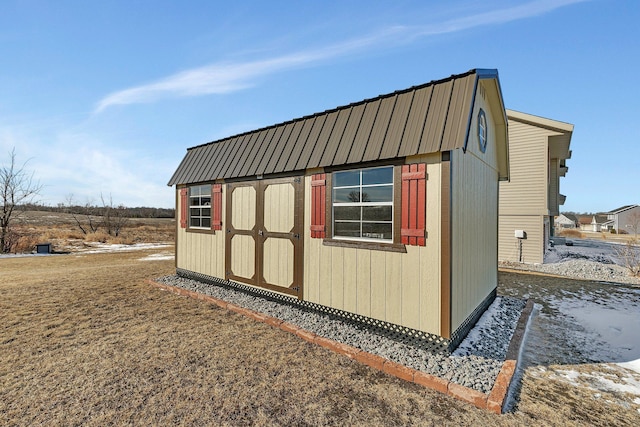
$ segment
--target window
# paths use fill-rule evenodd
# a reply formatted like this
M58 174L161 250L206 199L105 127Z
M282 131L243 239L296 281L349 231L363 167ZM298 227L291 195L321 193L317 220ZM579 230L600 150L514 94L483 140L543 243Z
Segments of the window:
M483 109L480 109L478 115L478 127L477 131L480 149L483 154L486 150L488 133L486 115Z
M194 228L211 229L211 199L212 193L210 184L202 185L189 187L189 224L190 228Z
M333 172L332 185L332 199L333 237L339 239L373 240L391 242L393 241L393 180L393 166Z

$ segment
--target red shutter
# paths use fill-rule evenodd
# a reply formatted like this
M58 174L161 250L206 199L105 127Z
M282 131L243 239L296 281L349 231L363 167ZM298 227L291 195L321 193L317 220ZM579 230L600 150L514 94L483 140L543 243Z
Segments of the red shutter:
M212 187L212 213L211 211L212 219L212 230L222 230L222 184L213 184Z
M425 164L402 165L402 204L401 239L403 244L419 246L425 246L426 193L426 168Z
M180 191L180 228L187 228L188 216L188 189L183 187Z
M316 174L312 176L311 187L311 238L326 238L326 232L325 222L326 214L326 176L323 172L322 174Z

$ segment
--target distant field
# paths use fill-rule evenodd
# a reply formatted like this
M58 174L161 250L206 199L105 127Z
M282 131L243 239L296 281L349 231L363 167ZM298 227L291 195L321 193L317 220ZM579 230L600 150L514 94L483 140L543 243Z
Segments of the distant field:
M589 390L570 386L553 378L526 375L517 413L496 416L426 388L397 379L302 340L283 331L199 301L164 292L144 283L144 279L174 273L173 261L152 255L167 253L167 248L102 254L78 254L0 259L0 425L75 425L92 426L115 425L398 425L502 426L541 425L581 426L586 425L637 425L640 414L610 402L605 396L596 400ZM517 280L536 280L535 276L524 276Z
M64 213L37 211L28 211L17 214L12 224L19 237L18 252L29 252L33 250L35 245L39 243L52 243L54 252L67 252L81 249L91 242L127 244L140 243L174 242L176 224L174 219L162 218L129 218L118 236L109 236L102 227L95 233L84 234L76 223L72 215ZM78 216L87 230L87 218ZM92 221L100 221L100 217L93 217Z

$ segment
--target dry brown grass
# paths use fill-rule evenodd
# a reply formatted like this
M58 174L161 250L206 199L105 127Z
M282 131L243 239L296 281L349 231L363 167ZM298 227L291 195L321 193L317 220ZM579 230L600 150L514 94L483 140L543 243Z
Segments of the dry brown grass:
M584 237L583 233L579 230L575 229L564 229L558 233L559 236L566 237L578 238L582 238Z
M143 279L173 273L173 261L138 261L154 251L141 252L0 259L0 425L377 425L601 425L616 419L618 425L630 425L634 415L620 416L615 406L605 407L586 398L572 396L565 385L548 380L526 378L518 413L497 416L417 385L407 383L303 341L290 334L205 303L168 293L144 284ZM588 409L572 411L573 404ZM610 414L603 418L604 409Z

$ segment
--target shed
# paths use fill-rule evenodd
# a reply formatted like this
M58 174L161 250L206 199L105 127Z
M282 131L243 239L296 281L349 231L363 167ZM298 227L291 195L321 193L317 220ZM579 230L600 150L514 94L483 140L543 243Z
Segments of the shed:
M290 297L317 307L410 334L420 335L450 349L458 344L496 296L497 278L498 181L508 179L507 122L497 70L475 69L464 73L190 148L168 184L176 187L177 224L176 265L178 275L209 281L236 283Z

